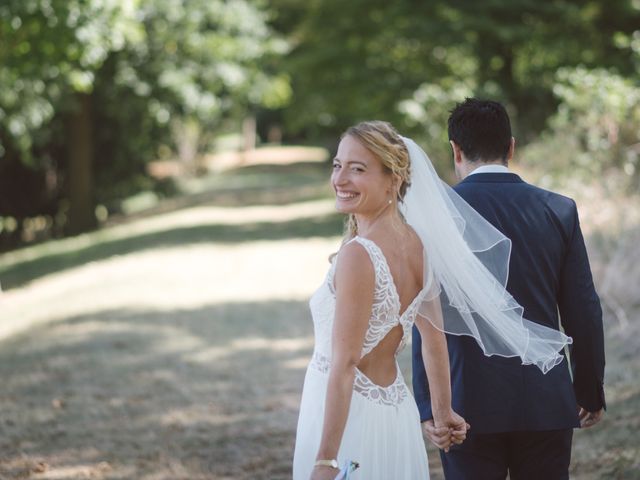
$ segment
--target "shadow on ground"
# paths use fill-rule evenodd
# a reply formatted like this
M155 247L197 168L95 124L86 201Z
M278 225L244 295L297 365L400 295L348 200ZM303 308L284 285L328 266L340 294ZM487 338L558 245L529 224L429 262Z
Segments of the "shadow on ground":
M242 166L220 173L213 173L199 178L178 180L182 194L165 199L157 206L124 217L115 215L116 222L152 216L161 213L207 204L225 207L241 207L259 205L286 205L298 202L326 198L332 194L329 182L331 169L329 163L307 162L298 162L289 164L266 164Z
M297 409L305 364L310 355L312 330L306 302L266 302L210 306L198 310L154 311L103 311L54 323L0 344L0 373L3 383L0 399L0 478L90 478L127 479L205 479L220 478L289 479ZM64 472L80 472L77 477Z
M129 254L153 248L170 247L200 243L235 243L263 240L277 240L297 238L338 236L343 228L343 216L339 214L331 214L317 217L305 218L282 222L263 222L229 225L212 224L180 228L132 236L122 239L98 241L89 246L68 252L42 255L35 259L17 263L0 270L3 290L7 290L19 287L39 277L62 271L91 262L105 259L117 255Z
M0 393L0 479L79 478L157 480L265 479L274 480L289 478L298 406L304 373L312 348L312 328L306 301L272 301L255 303L229 303L188 310L106 310L54 322L0 343L0 378L4 379ZM572 469L573 478L582 480L603 478L620 479L637 478L640 389L636 370L630 368L639 353L619 336L611 339L609 393L613 392L607 416L598 429L576 433ZM437 452L429 448L433 480L442 479ZM402 369L409 369L405 358Z
M258 205L279 206L328 197L332 194L329 185L330 168L326 162L297 162L289 164L267 164L243 166L190 181L193 185L186 188L192 192L164 200L158 205L141 212L125 216L116 214L107 225L115 225L196 206L213 205L220 207L242 207ZM239 242L265 239L270 240L300 237L338 235L342 229L340 215L330 215L324 217L301 219L289 222L275 223L265 222L248 224L241 226L207 225L136 236L124 240L97 241L94 245L71 252L45 255L0 269L0 280L4 291L24 285L35 278L93 261L156 247L205 242Z

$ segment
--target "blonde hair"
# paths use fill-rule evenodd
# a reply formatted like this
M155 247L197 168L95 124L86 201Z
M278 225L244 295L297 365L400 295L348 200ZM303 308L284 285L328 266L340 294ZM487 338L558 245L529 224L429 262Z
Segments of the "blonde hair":
M407 147L398 132L390 123L382 121L365 121L348 128L341 138L351 136L357 140L380 160L385 170L390 174L395 176L401 181L397 191L397 201L402 202L410 183L410 162ZM349 214L345 226L345 241L356 236L358 232L356 220L354 214Z

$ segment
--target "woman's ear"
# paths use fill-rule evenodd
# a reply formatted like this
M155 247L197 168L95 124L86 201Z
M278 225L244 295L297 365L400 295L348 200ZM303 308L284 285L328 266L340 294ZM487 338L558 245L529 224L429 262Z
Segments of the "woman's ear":
M397 189L395 190L399 190L403 182L403 181L402 177L398 174L395 174L393 175L394 179L394 187Z
M400 190L400 188L401 184L402 186L402 181L401 177L397 174L393 173L391 177L391 192L389 192L389 193L393 192L397 198L398 195Z

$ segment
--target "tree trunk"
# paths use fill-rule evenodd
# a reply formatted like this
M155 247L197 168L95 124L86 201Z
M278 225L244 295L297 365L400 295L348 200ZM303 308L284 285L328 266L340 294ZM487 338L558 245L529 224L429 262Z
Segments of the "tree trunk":
M78 234L92 229L96 227L95 209L93 191L93 156L94 158L91 100L90 94L77 93L76 98L78 105L77 110L71 114L67 129L67 142L69 150L67 175L69 200L70 204L69 208L67 230L71 234Z
M244 119L242 125L242 144L240 156L240 164L246 164L248 161L250 152L254 150L256 146L257 135L256 126L256 117L249 113Z

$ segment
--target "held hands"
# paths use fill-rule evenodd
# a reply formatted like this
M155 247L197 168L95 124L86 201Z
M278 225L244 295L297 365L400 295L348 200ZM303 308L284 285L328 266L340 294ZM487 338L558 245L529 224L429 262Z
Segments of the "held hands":
M589 428L597 424L603 417L604 413L604 409L600 409L599 411L595 412L589 412L583 408L579 406L579 412L580 428Z
M471 426L461 417L451 409L444 414L436 415L436 418L428 420L422 423L423 431L429 440L435 445L446 452L448 452L451 445L459 445L466 439L466 435Z

